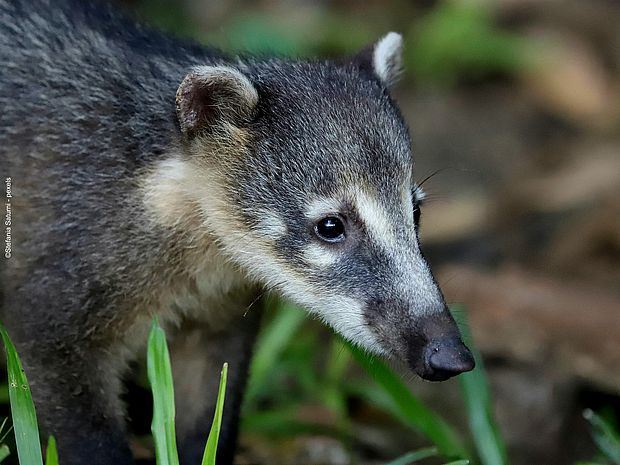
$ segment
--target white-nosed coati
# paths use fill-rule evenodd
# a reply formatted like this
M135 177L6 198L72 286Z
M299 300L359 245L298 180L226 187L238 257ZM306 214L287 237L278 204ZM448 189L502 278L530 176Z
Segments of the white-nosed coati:
M119 396L125 365L142 347L153 314L169 327L177 400L179 446L184 464L198 464L212 415L221 363L230 362L230 377L218 464L232 463L238 411L259 312L251 303L267 289L298 303L348 339L372 352L405 361L422 377L439 381L474 367L421 251L417 236L421 193L413 181L413 164L407 127L389 92L401 62L401 36L392 32L356 55L336 61L240 57L168 37L117 15L108 7L75 0L0 0L0 170L12 183L12 256L1 261L2 317L16 343L29 376L43 431L56 435L62 465L115 465L132 463Z

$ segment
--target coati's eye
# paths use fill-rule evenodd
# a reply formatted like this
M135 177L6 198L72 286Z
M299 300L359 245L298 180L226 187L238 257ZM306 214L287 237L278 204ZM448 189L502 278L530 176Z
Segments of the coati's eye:
M417 227L420 223L421 211L421 206L426 198L426 194L421 188L418 184L414 184L412 192L413 202L413 213L414 223Z
M418 202L417 201L414 205L413 213L414 221L415 225L419 225L420 221L421 214L420 203Z
M332 243L344 241L345 237L345 229L343 221L339 218L335 216L328 216L318 221L315 225L314 229L316 234L321 240Z

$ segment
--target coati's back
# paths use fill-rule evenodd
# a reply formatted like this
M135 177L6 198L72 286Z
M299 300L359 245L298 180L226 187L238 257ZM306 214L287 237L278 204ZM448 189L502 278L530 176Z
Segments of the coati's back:
M31 297L33 304L46 294L55 296L47 309L34 304L29 310L34 328L50 323L71 326L71 319L77 317L62 312L62 308L75 308L74 301L82 301L85 314L92 313L93 322L101 317L93 308L132 291L148 268L150 259L156 260L161 237L144 218L137 182L146 169L168 153L179 143L173 96L185 72L193 66L208 63L220 56L217 52L169 38L155 31L140 27L97 2L83 2L79 0L0 0L0 154L2 178L11 176L13 188L13 254L10 260L2 260L5 311L12 309L16 290ZM127 289L118 288L126 281Z

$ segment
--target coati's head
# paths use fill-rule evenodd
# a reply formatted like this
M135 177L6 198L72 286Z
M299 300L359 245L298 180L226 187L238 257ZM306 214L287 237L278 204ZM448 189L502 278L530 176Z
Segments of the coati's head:
M473 368L473 358L463 342L419 246L418 234L422 191L415 185L409 131L388 92L401 64L401 36L392 32L356 56L340 62L251 61L236 65L197 67L188 74L178 88L176 102L187 190L203 226L216 240L225 255L258 282L306 308L351 341L372 352L407 361L421 377L439 381Z

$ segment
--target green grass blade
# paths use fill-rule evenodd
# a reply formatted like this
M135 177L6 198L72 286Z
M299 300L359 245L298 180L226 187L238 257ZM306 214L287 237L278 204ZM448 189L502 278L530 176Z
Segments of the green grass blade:
M153 396L153 417L151 427L155 445L157 465L179 465L176 443L175 426L175 414L174 393L170 359L164 331L159 325L157 319L154 318L148 341L147 364L148 376Z
M221 374L218 394L215 411L213 422L203 455L202 465L215 465L216 461L217 448L222 421L225 398L227 380L228 364L224 362Z
M421 449L417 451L410 452L390 462L385 465L408 465L420 460L431 457L435 456L439 453L436 447L428 447L430 448Z
M459 458L468 457L468 453L462 443L458 434L444 420L421 403L411 392L408 386L381 360L364 352L357 347L347 342L347 346L356 360L384 390L393 406L390 410L399 412L399 417L416 430L432 441L442 456L449 458Z
M42 465L43 462L36 415L34 404L27 380L16 350L4 327L0 325L0 333L4 343L7 361L7 366L10 403L18 455L20 465Z
M262 389L268 381L269 375L274 366L274 362L279 359L282 353L288 345L307 317L304 311L291 305L283 303L278 303L278 313L270 323L265 327L256 344L256 351L253 357L250 373L250 377L245 395L246 401L251 402Z
M333 426L320 423L311 423L296 419L299 412L299 405L295 404L287 407L280 407L275 410L257 412L244 414L242 420L242 431L251 433L258 434L264 437L273 438L288 438L297 436L314 435L330 437L342 439L346 438L347 432L342 430L336 425Z
M460 375L459 379L462 395L467 407L470 429L482 465L507 465L508 461L506 449L502 436L495 422L488 385L482 359L479 353L475 348L465 318L465 313L462 307L456 307L457 315L455 319L459 322L459 326L464 341L471 351L476 361L476 368L472 371Z
M616 431L614 429L610 423L605 420L602 416L595 413L591 409L586 409L583 414L585 419L591 424L591 433L594 440L598 447L604 455L616 465L620 465L620 434Z
M4 443L7 436L13 429L12 424L5 432L5 427L9 417L5 417L5 418L0 425L0 436L1 434L0 440L0 444ZM0 404L3 403L7 403L8 405L8 390L7 393L7 401L5 402L0 402Z
M0 463L4 461L10 454L10 450L8 446L4 444L0 446Z
M346 395L342 388L343 381L347 370L350 365L350 354L340 339L333 337L331 343L330 351L326 364L324 385L320 393L323 404L336 413L340 421L345 421L347 418Z
M456 460L458 461L454 461L444 464L447 465L469 465L470 461L468 460Z
M45 465L58 465L59 462L58 457L56 442L54 437L50 436L48 440Z

